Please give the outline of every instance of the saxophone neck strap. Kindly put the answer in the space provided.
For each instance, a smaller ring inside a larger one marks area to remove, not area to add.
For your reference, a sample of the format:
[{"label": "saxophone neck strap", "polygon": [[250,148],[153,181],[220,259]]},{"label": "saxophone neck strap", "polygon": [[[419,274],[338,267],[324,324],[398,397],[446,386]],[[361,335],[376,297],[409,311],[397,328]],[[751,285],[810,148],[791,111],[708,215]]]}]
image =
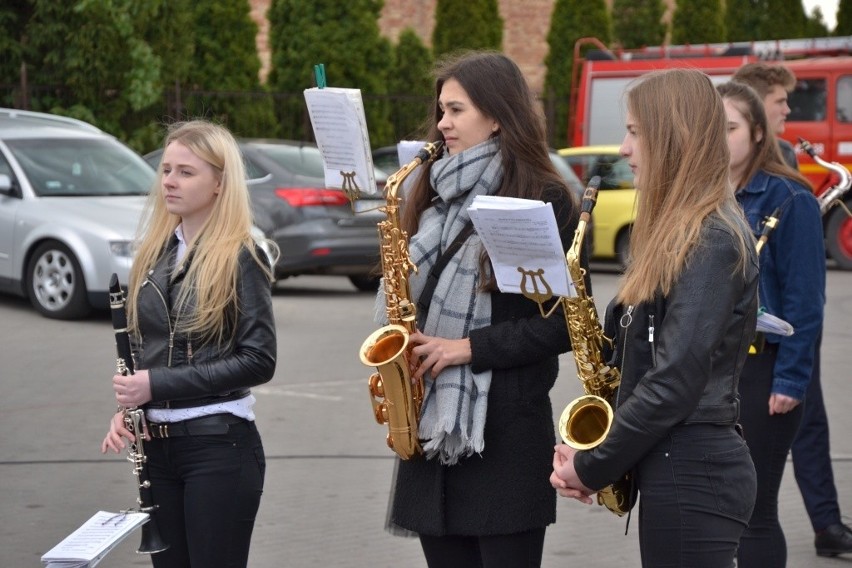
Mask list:
[{"label": "saxophone neck strap", "polygon": [[432,267],[427,277],[425,285],[417,303],[417,314],[418,328],[425,324],[431,302],[441,274],[452,258],[468,238],[474,231],[473,223],[469,220],[464,227],[448,247],[443,251],[441,255]]}]

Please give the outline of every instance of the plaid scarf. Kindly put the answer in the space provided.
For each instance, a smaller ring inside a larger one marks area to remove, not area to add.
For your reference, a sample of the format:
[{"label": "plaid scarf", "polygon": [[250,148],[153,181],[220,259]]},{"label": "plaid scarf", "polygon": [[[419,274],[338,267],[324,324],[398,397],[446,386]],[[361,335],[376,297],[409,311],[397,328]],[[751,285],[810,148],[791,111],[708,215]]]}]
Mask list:
[{"label": "plaid scarf", "polygon": [[[410,254],[419,271],[410,278],[412,298],[416,301],[424,287],[426,278],[435,262],[469,221],[468,208],[476,195],[487,195],[496,193],[502,179],[502,164],[498,138],[493,138],[461,153],[434,162],[430,172],[430,180],[438,195],[432,206],[423,213],[417,233],[410,239]],[[455,464],[459,458],[482,452],[484,448],[484,430],[491,370],[473,374],[469,364],[445,368],[435,381],[427,374],[419,427],[419,433],[427,459],[436,457],[444,464]],[[454,339],[467,337],[471,331],[491,324],[491,294],[479,290],[480,280],[479,257],[482,246],[479,238],[474,232],[441,273],[426,320],[420,327],[426,335]]]}]

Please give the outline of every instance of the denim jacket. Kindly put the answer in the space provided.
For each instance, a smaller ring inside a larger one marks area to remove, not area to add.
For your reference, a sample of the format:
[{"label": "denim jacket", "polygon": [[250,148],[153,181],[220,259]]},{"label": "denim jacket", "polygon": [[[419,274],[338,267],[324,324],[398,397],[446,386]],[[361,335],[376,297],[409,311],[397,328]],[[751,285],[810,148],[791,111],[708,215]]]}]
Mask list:
[{"label": "denim jacket", "polygon": [[770,234],[759,258],[760,267],[759,302],[768,312],[789,322],[794,327],[794,335],[787,337],[767,334],[767,342],[779,344],[771,392],[803,400],[811,376],[814,359],[815,343],[822,326],[825,300],[826,267],[822,221],[817,201],[809,189],[792,180],[758,171],[744,188],[738,189],[736,196],[755,235],[759,235],[766,218],[780,207],[781,212],[777,226]]}]

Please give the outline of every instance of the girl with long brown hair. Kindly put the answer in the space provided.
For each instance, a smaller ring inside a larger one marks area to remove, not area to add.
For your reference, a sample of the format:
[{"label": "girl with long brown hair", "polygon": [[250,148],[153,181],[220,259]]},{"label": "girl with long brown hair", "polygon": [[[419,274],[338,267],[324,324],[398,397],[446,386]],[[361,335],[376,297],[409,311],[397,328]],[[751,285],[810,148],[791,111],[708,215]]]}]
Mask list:
[{"label": "girl with long brown hair", "polygon": [[694,70],[672,70],[648,74],[632,85],[627,94],[627,133],[620,149],[634,172],[639,204],[630,247],[630,261],[617,294],[607,311],[605,330],[613,340],[612,363],[620,367],[622,379],[616,398],[614,423],[605,441],[592,450],[576,451],[564,445],[556,446],[551,481],[560,493],[591,504],[591,494],[629,473],[641,497],[639,511],[640,547],[643,567],[732,567],[738,541],[750,515],[755,495],[755,473],[748,449],[737,428],[738,411],[737,382],[754,331],[757,314],[757,267],[754,241],[736,202],[728,178],[729,155],[726,143],[726,122],[722,101],[708,76]]}]

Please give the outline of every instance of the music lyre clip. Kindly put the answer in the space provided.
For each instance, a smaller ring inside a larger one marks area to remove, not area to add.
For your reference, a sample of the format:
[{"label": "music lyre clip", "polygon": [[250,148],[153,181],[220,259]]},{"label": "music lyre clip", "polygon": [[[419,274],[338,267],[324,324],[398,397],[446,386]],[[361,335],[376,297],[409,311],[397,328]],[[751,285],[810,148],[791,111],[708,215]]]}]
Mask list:
[{"label": "music lyre clip", "polygon": [[[521,292],[523,296],[536,302],[539,308],[542,317],[546,318],[553,314],[560,302],[561,298],[556,301],[551,309],[546,312],[543,304],[553,297],[552,289],[544,277],[544,269],[528,270],[518,266],[517,269],[522,275],[520,286]],[[539,289],[539,281],[544,289],[543,291]],[[532,291],[528,286],[528,280],[532,286]]]}]

